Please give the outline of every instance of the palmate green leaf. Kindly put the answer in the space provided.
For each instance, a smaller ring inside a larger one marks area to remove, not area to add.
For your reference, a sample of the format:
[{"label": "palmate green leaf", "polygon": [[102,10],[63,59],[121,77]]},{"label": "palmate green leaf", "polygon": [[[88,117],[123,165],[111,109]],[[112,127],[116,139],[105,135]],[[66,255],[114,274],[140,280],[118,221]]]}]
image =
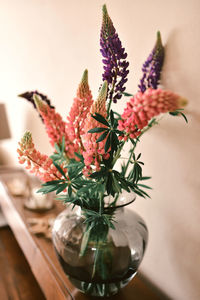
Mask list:
[{"label": "palmate green leaf", "polygon": [[116,179],[114,174],[112,173],[111,172],[112,176],[112,180],[113,178],[112,184],[113,188],[116,193],[120,193],[121,192],[121,188],[120,184],[119,184],[117,179]]},{"label": "palmate green leaf", "polygon": [[107,131],[103,133],[96,141],[96,143],[100,142],[104,140],[108,134],[107,128],[106,130]]},{"label": "palmate green leaf", "polygon": [[89,130],[88,133],[99,133],[104,131],[108,129],[104,127],[96,127],[94,128]]},{"label": "palmate green leaf", "polygon": [[113,194],[111,193],[112,189],[112,177],[111,173],[108,173],[106,185],[106,190],[108,195]]},{"label": "palmate green leaf", "polygon": [[119,143],[118,137],[117,136],[115,132],[111,132],[111,146],[112,150],[117,150]]},{"label": "palmate green leaf", "polygon": [[61,153],[60,148],[55,142],[54,147],[59,154]]},{"label": "palmate green leaf", "polygon": [[89,226],[88,227],[85,231],[82,239],[80,252],[80,256],[84,256],[84,255],[86,251],[90,236],[90,233],[92,228],[93,227]]},{"label": "palmate green leaf", "polygon": [[134,95],[126,92],[122,92],[123,95],[127,97],[130,97]]},{"label": "palmate green leaf", "polygon": [[63,170],[57,163],[53,162],[53,163],[57,169],[61,174],[62,176],[63,174],[64,178],[66,178],[67,180],[66,175]]},{"label": "palmate green leaf", "polygon": [[96,115],[91,115],[94,119],[108,127],[110,126],[106,119],[101,115],[97,113],[94,114]]},{"label": "palmate green leaf", "polygon": [[55,185],[60,183],[65,181],[63,180],[53,180],[51,181],[45,182],[45,183],[41,185],[43,186],[54,185],[55,183]]},{"label": "palmate green leaf", "polygon": [[187,124],[188,122],[188,120],[184,113],[180,112],[182,113],[180,113],[184,119]]},{"label": "palmate green leaf", "polygon": [[152,188],[146,185],[142,184],[139,184],[138,182],[137,186],[140,186],[147,189],[151,189],[152,191]]},{"label": "palmate green leaf", "polygon": [[147,180],[151,179],[153,177],[148,176],[144,176],[140,178],[140,181]]},{"label": "palmate green leaf", "polygon": [[111,138],[110,134],[108,135],[104,148],[106,154],[109,149],[111,145],[111,140],[110,136]]},{"label": "palmate green leaf", "polygon": [[112,110],[110,112],[110,120],[112,127],[114,124],[114,120],[115,122],[114,115],[114,114]]},{"label": "palmate green leaf", "polygon": [[61,151],[63,153],[65,149],[65,137],[63,136],[62,138]]},{"label": "palmate green leaf", "polygon": [[93,179],[102,177],[102,176],[106,175],[107,172],[106,169],[102,168],[101,171],[95,172],[90,175],[90,178],[94,178]]},{"label": "palmate green leaf", "polygon": [[63,184],[59,184],[59,186],[58,186],[56,191],[56,195],[60,193],[67,188],[68,184],[69,183],[65,183]]},{"label": "palmate green leaf", "polygon": [[51,186],[47,186],[43,187],[37,191],[37,193],[41,193],[46,194],[51,192],[57,190],[58,186],[59,185],[53,185]]}]

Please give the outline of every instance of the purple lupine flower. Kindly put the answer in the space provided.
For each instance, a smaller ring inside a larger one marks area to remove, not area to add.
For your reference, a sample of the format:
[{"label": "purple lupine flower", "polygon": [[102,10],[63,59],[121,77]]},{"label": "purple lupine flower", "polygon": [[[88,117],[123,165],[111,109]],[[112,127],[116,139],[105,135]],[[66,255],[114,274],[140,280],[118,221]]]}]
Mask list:
[{"label": "purple lupine flower", "polygon": [[125,90],[124,86],[127,81],[127,76],[129,72],[127,68],[128,68],[129,64],[126,60],[127,56],[127,53],[125,53],[125,48],[123,48],[121,42],[110,18],[107,11],[106,5],[103,5],[103,19],[100,37],[100,44],[101,48],[100,50],[104,58],[102,61],[104,65],[104,72],[102,76],[103,81],[107,80],[108,84],[109,92],[108,96],[111,100],[113,96],[113,102],[117,102],[122,96],[122,94]]},{"label": "purple lupine flower", "polygon": [[[30,102],[31,102],[35,109],[37,109],[36,106],[36,105],[33,99],[33,95],[35,94],[39,96],[40,96],[40,97],[43,101],[49,105],[49,107],[54,108],[54,106],[52,106],[50,100],[46,97],[48,96],[42,95],[44,94],[37,92],[39,91],[32,91],[30,92],[26,92],[22,94],[18,95],[20,97],[25,99]],[[41,116],[40,114],[40,116],[42,120],[43,121],[42,117]]]},{"label": "purple lupine flower", "polygon": [[147,88],[151,88],[156,89],[159,83],[161,72],[164,60],[164,46],[163,48],[160,32],[158,32],[157,35],[157,40],[155,45],[152,51],[143,65],[142,69],[143,73],[143,77],[141,78],[140,83],[138,86],[140,91],[143,93]]}]

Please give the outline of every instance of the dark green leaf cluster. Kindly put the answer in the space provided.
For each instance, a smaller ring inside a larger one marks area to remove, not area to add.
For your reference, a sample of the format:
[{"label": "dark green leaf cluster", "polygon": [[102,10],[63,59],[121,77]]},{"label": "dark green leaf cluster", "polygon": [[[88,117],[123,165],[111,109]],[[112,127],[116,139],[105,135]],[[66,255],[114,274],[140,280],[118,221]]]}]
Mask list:
[{"label": "dark green leaf cluster", "polygon": [[97,143],[102,141],[105,139],[106,139],[105,148],[105,153],[107,153],[110,148],[112,153],[117,150],[120,143],[118,137],[118,136],[123,134],[121,131],[117,130],[118,120],[120,118],[116,118],[114,117],[114,113],[111,109],[109,117],[109,121],[108,121],[101,115],[97,113],[94,114],[96,115],[92,115],[93,118],[106,127],[97,127],[92,129],[87,132],[92,133],[98,133],[103,132],[100,136],[96,141]]}]

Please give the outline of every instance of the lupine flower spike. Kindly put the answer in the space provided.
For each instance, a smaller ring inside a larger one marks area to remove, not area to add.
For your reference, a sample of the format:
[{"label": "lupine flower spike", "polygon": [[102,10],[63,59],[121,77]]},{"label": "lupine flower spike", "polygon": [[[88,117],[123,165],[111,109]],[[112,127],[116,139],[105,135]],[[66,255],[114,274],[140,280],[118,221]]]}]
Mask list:
[{"label": "lupine flower spike", "polygon": [[143,93],[139,92],[128,102],[126,107],[122,115],[122,119],[118,123],[118,129],[124,131],[125,131],[125,135],[119,138],[122,139],[127,140],[129,137],[133,139],[137,137],[141,134],[141,130],[148,125],[148,122],[154,117],[162,113],[171,112],[181,108],[187,104],[187,100],[174,93],[170,91],[166,91],[161,89],[155,89],[149,88]]},{"label": "lupine flower spike", "polygon": [[67,118],[68,122],[67,123],[67,132],[69,135],[70,140],[74,143],[81,153],[84,149],[82,138],[82,136],[84,133],[84,128],[86,120],[87,114],[89,113],[91,106],[93,102],[92,97],[92,95],[89,88],[88,81],[88,72],[86,69],[83,74],[83,76],[78,88],[76,98],[75,98],[68,117]]},{"label": "lupine flower spike", "polygon": [[72,158],[74,157],[74,153],[78,150],[76,146],[71,142],[67,133],[66,124],[67,123],[62,120],[62,118],[59,114],[54,111],[56,110],[52,108],[41,100],[41,99],[38,95],[34,95],[33,98],[35,102],[36,106],[44,121],[45,127],[50,140],[51,145],[54,147],[55,143],[59,145],[61,145],[63,136],[65,139],[65,153],[68,158]]},{"label": "lupine flower spike", "polygon": [[19,155],[18,160],[19,158],[19,163],[24,164],[29,171],[29,172],[34,174],[40,178],[41,180],[45,182],[55,180],[63,179],[61,174],[58,171],[54,165],[52,159],[51,159],[46,155],[42,154],[38,151],[36,150],[33,142],[31,133],[27,131],[24,135],[19,143],[19,147],[17,151]]},{"label": "lupine flower spike", "polygon": [[139,91],[144,92],[147,88],[151,88],[156,89],[158,86],[160,78],[162,66],[163,66],[164,58],[164,46],[163,48],[160,32],[158,32],[157,35],[157,40],[155,45],[152,51],[148,57],[142,68],[143,74],[143,75],[138,86],[139,87]]},{"label": "lupine flower spike", "polygon": [[88,116],[86,121],[84,130],[85,130],[84,140],[85,140],[84,144],[85,152],[83,152],[84,160],[86,167],[85,175],[86,173],[91,171],[91,164],[95,166],[95,170],[98,171],[100,168],[100,163],[102,159],[102,155],[105,159],[109,158],[109,154],[105,154],[104,145],[105,147],[105,140],[102,141],[98,143],[96,142],[99,137],[102,133],[89,133],[88,131],[96,127],[102,127],[102,128],[106,127],[106,126],[96,120],[91,116],[97,113],[101,115],[102,115],[105,119],[107,115],[106,110],[106,104],[107,92],[108,86],[107,81],[104,81],[98,97],[91,107],[90,114]]},{"label": "lupine flower spike", "polygon": [[[37,92],[39,91],[32,91],[30,92],[26,92],[22,94],[18,95],[20,97],[25,99],[31,103],[32,103],[33,106],[36,110],[36,105],[33,99],[33,95],[35,94],[39,96],[40,96],[41,100],[43,101],[52,108],[53,108],[55,107],[51,105],[51,101],[46,97],[48,96],[42,95],[44,94]],[[43,121],[42,117],[41,116],[40,114],[40,116],[42,120]]]},{"label": "lupine flower spike", "polygon": [[127,76],[129,72],[127,68],[128,68],[129,64],[126,60],[127,54],[122,46],[121,42],[115,29],[112,21],[108,14],[107,10],[106,5],[103,5],[103,19],[100,37],[100,44],[101,48],[100,50],[103,56],[104,57],[102,61],[104,65],[104,72],[102,76],[103,80],[107,80],[108,84],[109,93],[108,98],[111,100],[115,103],[122,97],[122,94],[125,90],[125,84],[127,81]]}]

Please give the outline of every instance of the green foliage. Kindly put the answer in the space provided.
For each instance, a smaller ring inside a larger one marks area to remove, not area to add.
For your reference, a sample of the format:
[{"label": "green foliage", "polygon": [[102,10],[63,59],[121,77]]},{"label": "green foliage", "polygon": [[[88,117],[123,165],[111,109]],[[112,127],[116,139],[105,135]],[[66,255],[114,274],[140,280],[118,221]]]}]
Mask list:
[{"label": "green foliage", "polygon": [[[105,153],[107,153],[108,152],[110,148],[112,153],[118,149],[118,145],[120,144],[118,137],[118,136],[123,134],[121,131],[117,130],[117,128],[119,116],[111,110],[110,109],[109,118],[109,122],[101,115],[97,113],[94,115],[91,116],[100,123],[106,126],[107,127],[101,128],[103,127],[97,127],[92,129],[87,132],[92,133],[98,133],[103,132],[100,136],[96,141],[98,143],[106,139],[105,146]],[[115,115],[117,115],[117,118],[115,118]]]},{"label": "green foliage", "polygon": [[182,111],[185,109],[178,109],[172,112],[169,112],[169,114],[173,116],[177,116],[181,115],[184,119],[187,124],[188,122],[187,117],[185,115]]}]

